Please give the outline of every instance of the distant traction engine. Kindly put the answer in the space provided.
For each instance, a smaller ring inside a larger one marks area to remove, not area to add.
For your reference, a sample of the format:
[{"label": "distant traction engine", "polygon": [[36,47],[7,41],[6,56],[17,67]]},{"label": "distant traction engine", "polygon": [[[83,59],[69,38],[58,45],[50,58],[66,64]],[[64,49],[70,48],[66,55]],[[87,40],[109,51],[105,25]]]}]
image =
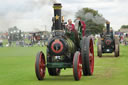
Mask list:
[{"label": "distant traction engine", "polygon": [[115,57],[118,57],[119,55],[119,37],[115,35],[114,34],[112,30],[110,32],[110,22],[108,21],[106,21],[106,27],[107,31],[102,33],[100,38],[98,39],[97,52],[98,56],[101,57],[102,57],[102,53],[110,53],[114,52]]}]

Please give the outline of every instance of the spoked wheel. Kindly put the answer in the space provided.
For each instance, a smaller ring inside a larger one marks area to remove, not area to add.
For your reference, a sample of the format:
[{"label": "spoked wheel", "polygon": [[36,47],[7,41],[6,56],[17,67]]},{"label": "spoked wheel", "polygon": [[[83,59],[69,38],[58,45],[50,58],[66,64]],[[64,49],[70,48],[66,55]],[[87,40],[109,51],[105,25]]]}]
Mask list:
[{"label": "spoked wheel", "polygon": [[90,37],[84,37],[82,41],[82,46],[81,50],[82,58],[82,65],[83,71],[83,75],[92,75],[94,70],[94,54],[93,41]]},{"label": "spoked wheel", "polygon": [[45,57],[43,53],[44,52],[41,52],[37,53],[35,65],[35,69],[36,75],[38,80],[43,80],[45,75],[45,67],[46,69],[45,64]]},{"label": "spoked wheel", "polygon": [[48,68],[49,75],[54,76],[59,76],[61,71],[59,68]]},{"label": "spoked wheel", "polygon": [[99,38],[98,41],[97,49],[97,53],[99,57],[102,57],[102,51],[101,42],[101,38]]},{"label": "spoked wheel", "polygon": [[114,53],[115,57],[118,57],[119,55],[119,40],[117,36],[115,36],[115,52]]},{"label": "spoked wheel", "polygon": [[81,79],[82,73],[82,61],[80,52],[77,51],[74,55],[73,62],[73,69],[74,79],[77,81]]},{"label": "spoked wheel", "polygon": [[114,53],[115,57],[118,57],[119,55],[119,45],[117,45],[119,44],[115,45],[115,52]]}]

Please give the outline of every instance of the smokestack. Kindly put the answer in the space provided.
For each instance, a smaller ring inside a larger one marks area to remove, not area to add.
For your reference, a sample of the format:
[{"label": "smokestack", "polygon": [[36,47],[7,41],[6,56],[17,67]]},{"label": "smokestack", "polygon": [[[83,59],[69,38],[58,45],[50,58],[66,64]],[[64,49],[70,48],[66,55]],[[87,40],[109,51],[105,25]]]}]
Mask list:
[{"label": "smokestack", "polygon": [[111,33],[110,32],[110,22],[108,21],[106,21],[106,24],[107,34]]},{"label": "smokestack", "polygon": [[62,6],[61,3],[55,3],[53,7],[54,8],[54,12],[55,24],[55,30],[61,30],[61,10]]}]

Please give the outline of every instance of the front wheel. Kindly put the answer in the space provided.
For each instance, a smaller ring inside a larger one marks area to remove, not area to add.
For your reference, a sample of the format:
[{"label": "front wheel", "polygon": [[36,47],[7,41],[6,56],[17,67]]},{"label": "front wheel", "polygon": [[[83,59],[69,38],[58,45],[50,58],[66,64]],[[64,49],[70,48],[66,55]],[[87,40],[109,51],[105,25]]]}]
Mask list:
[{"label": "front wheel", "polygon": [[45,57],[43,52],[42,51],[38,53],[37,53],[35,65],[35,70],[37,79],[39,80],[43,80],[45,75],[45,67],[46,69],[45,64]]},{"label": "front wheel", "polygon": [[79,51],[78,51],[74,54],[73,63],[73,69],[74,79],[77,81],[81,79],[82,73],[82,64],[81,55]]}]

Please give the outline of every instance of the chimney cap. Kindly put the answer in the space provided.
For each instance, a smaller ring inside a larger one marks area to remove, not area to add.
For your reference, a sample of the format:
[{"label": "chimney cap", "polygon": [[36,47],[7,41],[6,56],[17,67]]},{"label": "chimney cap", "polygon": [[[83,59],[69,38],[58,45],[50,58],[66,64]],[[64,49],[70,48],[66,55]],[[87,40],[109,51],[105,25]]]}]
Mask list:
[{"label": "chimney cap", "polygon": [[106,19],[106,24],[110,24],[111,23],[107,20]]},{"label": "chimney cap", "polygon": [[56,9],[61,9],[62,7],[61,3],[54,3],[53,8]]}]

